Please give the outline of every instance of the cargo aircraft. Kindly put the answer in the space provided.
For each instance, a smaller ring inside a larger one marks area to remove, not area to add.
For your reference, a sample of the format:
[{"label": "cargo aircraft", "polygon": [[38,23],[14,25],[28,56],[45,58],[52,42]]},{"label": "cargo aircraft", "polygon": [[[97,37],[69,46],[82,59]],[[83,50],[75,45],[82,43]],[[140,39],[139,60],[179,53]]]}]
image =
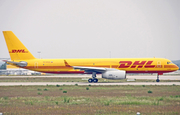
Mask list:
[{"label": "cargo aircraft", "polygon": [[98,79],[96,78],[96,74],[102,74],[102,78],[109,79],[125,79],[126,77],[126,73],[157,73],[157,80],[155,81],[159,82],[159,75],[163,75],[163,73],[171,72],[175,71],[179,69],[177,65],[173,64],[170,60],[162,58],[120,58],[98,59],[39,59],[34,57],[30,52],[21,42],[14,34],[12,31],[3,31],[4,36],[7,46],[11,59],[12,60],[4,60],[6,63],[22,68],[31,70],[45,73],[62,74],[92,74],[92,78],[88,79],[89,84],[90,83],[94,82],[94,83],[98,82]]}]

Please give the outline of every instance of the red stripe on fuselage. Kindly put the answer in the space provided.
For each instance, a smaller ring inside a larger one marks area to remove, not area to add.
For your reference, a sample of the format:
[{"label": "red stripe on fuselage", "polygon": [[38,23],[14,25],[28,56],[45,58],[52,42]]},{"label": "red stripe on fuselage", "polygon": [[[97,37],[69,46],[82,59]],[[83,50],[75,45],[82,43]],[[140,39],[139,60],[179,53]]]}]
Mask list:
[{"label": "red stripe on fuselage", "polygon": [[164,65],[164,68],[177,68],[177,66],[175,65]]},{"label": "red stripe on fuselage", "polygon": [[[93,72],[87,73],[84,71],[38,71],[40,72],[47,73],[60,74],[90,74]],[[171,72],[173,71],[126,71],[126,73],[164,73]],[[99,72],[98,74],[100,74]]]}]

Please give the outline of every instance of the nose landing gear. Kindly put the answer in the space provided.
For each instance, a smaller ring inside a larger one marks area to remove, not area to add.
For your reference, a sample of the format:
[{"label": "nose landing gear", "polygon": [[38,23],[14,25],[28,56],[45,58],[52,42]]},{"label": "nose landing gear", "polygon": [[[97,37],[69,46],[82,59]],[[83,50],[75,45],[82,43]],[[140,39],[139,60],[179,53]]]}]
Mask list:
[{"label": "nose landing gear", "polygon": [[157,76],[156,82],[160,82],[159,75],[164,75],[162,73],[158,73]]},{"label": "nose landing gear", "polygon": [[159,75],[157,75],[157,77],[156,82],[160,82],[159,77]]}]

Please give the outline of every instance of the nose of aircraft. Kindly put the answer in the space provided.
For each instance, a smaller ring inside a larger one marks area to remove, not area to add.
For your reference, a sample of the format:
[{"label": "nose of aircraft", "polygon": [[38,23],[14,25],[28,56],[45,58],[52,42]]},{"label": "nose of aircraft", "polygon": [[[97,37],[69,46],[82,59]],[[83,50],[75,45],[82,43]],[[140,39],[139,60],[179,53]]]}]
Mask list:
[{"label": "nose of aircraft", "polygon": [[179,68],[176,64],[175,66],[175,70],[178,70]]}]

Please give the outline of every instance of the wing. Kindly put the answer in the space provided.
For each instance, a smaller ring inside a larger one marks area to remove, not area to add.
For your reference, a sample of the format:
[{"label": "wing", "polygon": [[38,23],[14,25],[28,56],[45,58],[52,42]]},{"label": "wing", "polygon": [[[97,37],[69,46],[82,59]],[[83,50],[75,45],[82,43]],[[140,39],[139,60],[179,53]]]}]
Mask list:
[{"label": "wing", "polygon": [[84,71],[88,73],[92,72],[103,73],[107,71],[113,71],[117,69],[106,68],[96,67],[92,67],[78,66],[71,66],[66,62],[68,61],[64,60],[65,66],[69,67],[73,67],[73,69],[79,69]]},{"label": "wing", "polygon": [[94,67],[90,67],[76,66],[71,66],[75,69],[85,70],[83,71],[87,72],[93,72],[102,73],[108,70],[106,68]]}]

